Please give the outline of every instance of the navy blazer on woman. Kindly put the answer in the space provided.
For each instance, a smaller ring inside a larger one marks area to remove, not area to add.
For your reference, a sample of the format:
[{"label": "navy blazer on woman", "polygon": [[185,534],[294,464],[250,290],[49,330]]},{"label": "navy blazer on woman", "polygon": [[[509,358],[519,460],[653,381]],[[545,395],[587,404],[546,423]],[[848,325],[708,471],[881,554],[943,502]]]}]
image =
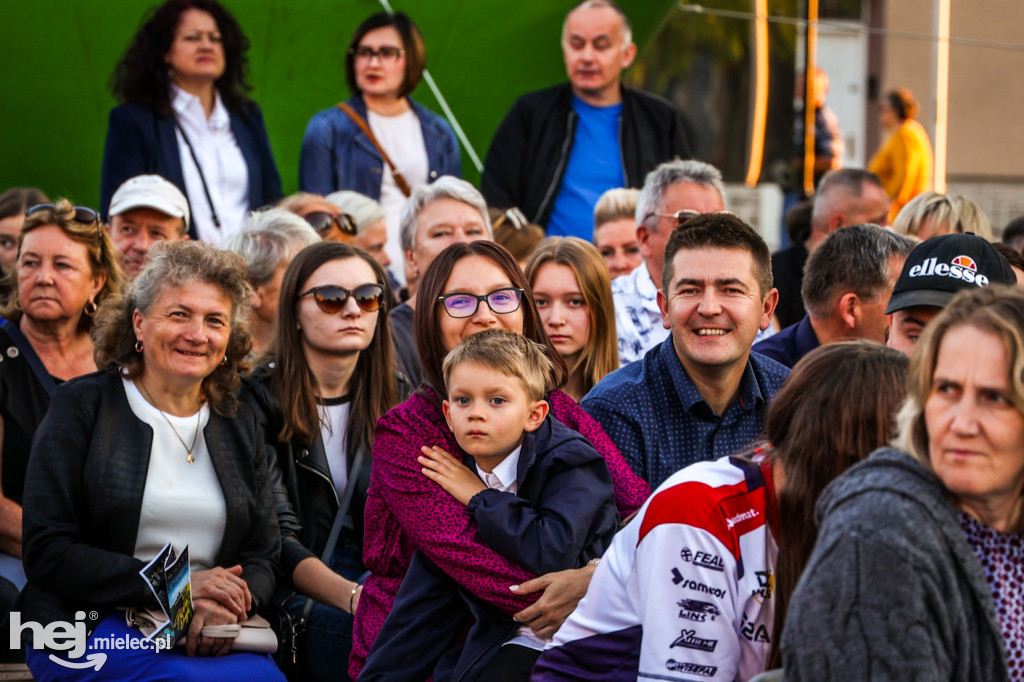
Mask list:
[{"label": "navy blazer on woman", "polygon": [[[100,209],[105,219],[109,219],[108,210],[114,192],[127,180],[140,174],[156,174],[165,178],[187,195],[173,116],[161,116],[148,107],[135,103],[125,103],[113,109],[110,113],[102,168]],[[275,202],[282,196],[281,181],[277,171],[261,111],[254,102],[239,111],[229,110],[231,128],[248,168],[250,209],[256,209]],[[194,228],[190,224],[189,233],[193,239],[198,238]],[[204,196],[188,198],[197,201],[207,201]]]},{"label": "navy blazer on woman", "polygon": [[[102,371],[71,380],[55,389],[47,415],[37,432],[27,473],[23,508],[24,566],[29,581],[22,595],[24,618],[46,624],[56,621],[74,621],[75,611],[98,612],[88,622],[90,629],[114,607],[152,605],[152,595],[139,573],[145,563],[134,556],[153,435],[152,429],[133,414],[118,371]],[[263,435],[253,413],[243,404],[233,419],[212,413],[203,433],[226,504],[226,523],[215,565],[226,567],[240,564],[254,602],[253,609],[268,602],[274,590],[280,546]]]}]

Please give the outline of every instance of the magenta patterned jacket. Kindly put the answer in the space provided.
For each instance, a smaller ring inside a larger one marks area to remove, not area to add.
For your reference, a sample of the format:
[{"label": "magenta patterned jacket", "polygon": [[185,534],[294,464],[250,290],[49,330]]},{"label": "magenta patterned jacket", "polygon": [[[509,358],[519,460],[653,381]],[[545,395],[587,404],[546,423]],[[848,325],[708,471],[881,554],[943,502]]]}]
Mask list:
[{"label": "magenta patterned jacket", "polygon": [[[371,479],[365,511],[364,562],[372,574],[364,583],[355,620],[350,674],[355,680],[389,611],[407,569],[414,548],[421,551],[461,585],[480,598],[512,615],[533,603],[539,594],[515,595],[508,587],[536,577],[489,548],[478,538],[476,525],[463,505],[422,474],[417,458],[423,445],[438,446],[455,454],[459,449],[432,391],[423,387],[403,403],[392,409],[378,421],[374,446]],[[605,458],[613,483],[617,507],[624,518],[638,510],[651,492],[647,483],[634,474],[600,424],[587,414],[567,395],[556,390],[548,396],[552,416],[584,436]]]}]

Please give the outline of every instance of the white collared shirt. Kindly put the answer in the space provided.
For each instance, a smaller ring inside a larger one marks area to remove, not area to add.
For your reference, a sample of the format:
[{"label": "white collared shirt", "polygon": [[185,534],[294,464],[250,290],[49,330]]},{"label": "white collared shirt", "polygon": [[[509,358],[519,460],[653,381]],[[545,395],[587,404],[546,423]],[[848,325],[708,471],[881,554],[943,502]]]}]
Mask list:
[{"label": "white collared shirt", "polygon": [[[232,130],[228,112],[216,90],[213,112],[208,120],[199,98],[172,84],[172,106],[181,130],[175,129],[186,191],[191,210],[193,224],[200,239],[213,245],[219,247],[231,236],[241,230],[248,209],[249,180],[246,162]],[[182,129],[190,142],[203,171],[210,196],[208,200],[191,152],[182,135]],[[210,200],[221,222],[219,230],[213,223]]]},{"label": "white collared shirt", "polygon": [[666,339],[670,332],[663,326],[661,313],[657,303],[657,293],[659,286],[652,280],[646,262],[628,274],[620,276],[612,281],[612,290],[615,312],[620,364],[624,366],[643,357],[646,352]]},{"label": "white collared shirt", "polygon": [[[518,465],[522,446],[518,447],[488,473],[478,468],[477,473],[488,488],[513,494],[517,493],[518,485],[517,481]],[[519,628],[516,636],[504,644],[513,644],[541,651],[550,641],[537,636],[529,627],[524,625]]]},{"label": "white collared shirt", "polygon": [[522,446],[518,446],[489,473],[478,468],[478,474],[488,488],[510,493],[515,495],[518,489],[517,478],[518,463]]}]

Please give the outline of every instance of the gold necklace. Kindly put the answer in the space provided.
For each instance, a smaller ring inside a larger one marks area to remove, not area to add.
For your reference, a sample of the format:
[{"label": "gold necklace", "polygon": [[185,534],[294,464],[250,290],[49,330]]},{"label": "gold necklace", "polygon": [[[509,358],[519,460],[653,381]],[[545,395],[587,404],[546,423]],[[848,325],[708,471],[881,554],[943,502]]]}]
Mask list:
[{"label": "gold necklace", "polygon": [[197,424],[191,447],[187,445],[166,414],[158,407],[148,391],[140,379],[137,385],[141,388],[147,399],[153,407],[157,409],[179,441],[186,450],[188,463],[194,463],[193,451],[196,445],[200,428],[201,408],[197,413]]}]

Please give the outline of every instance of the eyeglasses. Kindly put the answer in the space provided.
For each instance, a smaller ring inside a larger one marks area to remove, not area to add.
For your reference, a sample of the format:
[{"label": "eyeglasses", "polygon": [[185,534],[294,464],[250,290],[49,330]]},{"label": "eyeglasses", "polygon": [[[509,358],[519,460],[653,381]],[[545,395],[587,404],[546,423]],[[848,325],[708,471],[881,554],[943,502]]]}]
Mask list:
[{"label": "eyeglasses", "polygon": [[391,46],[383,46],[377,49],[367,46],[361,46],[349,50],[349,54],[354,55],[356,59],[359,59],[368,61],[375,57],[379,58],[383,62],[393,62],[398,60],[405,52],[403,49]]},{"label": "eyeglasses", "polygon": [[300,298],[312,294],[317,307],[326,314],[336,314],[344,309],[350,296],[354,298],[357,305],[361,310],[368,313],[377,311],[382,306],[384,289],[380,284],[365,284],[358,286],[353,291],[337,285],[323,285],[314,287],[298,296]]},{"label": "eyeglasses", "polygon": [[[100,223],[100,216],[96,211],[88,207],[76,205],[72,207],[74,211],[73,221],[84,224]],[[28,208],[25,212],[26,218],[36,213],[46,210],[52,210],[56,208],[56,205],[52,203],[42,203]]]},{"label": "eyeglasses", "polygon": [[471,317],[476,314],[481,301],[485,301],[491,311],[495,314],[506,314],[511,313],[519,309],[524,292],[523,288],[508,287],[498,289],[483,295],[476,295],[468,293],[452,293],[439,296],[438,300],[443,303],[445,311],[450,317],[458,319]]},{"label": "eyeglasses", "polygon": [[674,213],[650,213],[644,220],[645,222],[647,218],[654,216],[676,220],[676,227],[681,226],[693,218],[701,215],[701,212],[689,209],[685,209]]},{"label": "eyeglasses", "polygon": [[326,211],[314,211],[305,215],[304,218],[317,232],[321,234],[325,232],[335,225],[343,232],[352,236],[357,235],[357,229],[354,218],[350,215],[345,213],[340,213],[336,216]]}]

